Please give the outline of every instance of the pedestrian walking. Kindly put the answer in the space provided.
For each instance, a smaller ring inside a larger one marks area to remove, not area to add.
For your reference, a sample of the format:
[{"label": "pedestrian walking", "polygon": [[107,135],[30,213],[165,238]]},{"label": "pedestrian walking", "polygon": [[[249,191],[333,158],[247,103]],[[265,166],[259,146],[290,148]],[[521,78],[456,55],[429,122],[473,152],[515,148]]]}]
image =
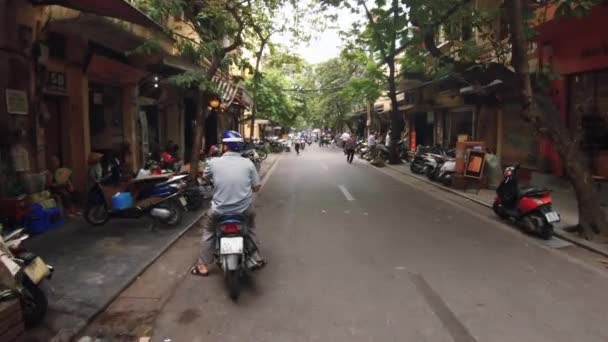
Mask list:
[{"label": "pedestrian walking", "polygon": [[298,139],[296,139],[294,144],[295,150],[298,156],[300,153],[300,140]]},{"label": "pedestrian walking", "polygon": [[345,152],[347,156],[347,161],[348,163],[352,163],[354,157],[356,145],[356,136],[354,135],[349,137],[349,138],[345,143]]}]

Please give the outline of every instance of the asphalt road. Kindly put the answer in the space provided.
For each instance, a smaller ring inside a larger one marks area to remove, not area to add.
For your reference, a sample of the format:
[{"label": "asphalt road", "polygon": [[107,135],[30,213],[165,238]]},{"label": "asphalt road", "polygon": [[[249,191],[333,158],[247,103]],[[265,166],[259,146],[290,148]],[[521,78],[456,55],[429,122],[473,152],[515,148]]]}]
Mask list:
[{"label": "asphalt road", "polygon": [[258,227],[268,265],[255,275],[237,303],[229,300],[219,270],[208,278],[185,276],[177,285],[159,312],[153,325],[153,341],[412,341],[455,342],[486,341],[570,341],[608,342],[608,279],[604,272],[585,265],[562,252],[544,246],[495,220],[490,213],[473,210],[442,191],[430,192],[383,169],[377,170],[356,159],[354,164],[347,165],[343,154],[337,149],[309,147],[300,155],[284,154],[257,199]]}]

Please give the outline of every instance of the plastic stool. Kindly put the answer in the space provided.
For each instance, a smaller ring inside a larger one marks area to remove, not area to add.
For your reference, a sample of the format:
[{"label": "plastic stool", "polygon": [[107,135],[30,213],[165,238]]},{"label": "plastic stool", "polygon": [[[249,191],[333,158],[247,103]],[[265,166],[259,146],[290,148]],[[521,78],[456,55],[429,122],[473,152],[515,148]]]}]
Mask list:
[{"label": "plastic stool", "polygon": [[45,209],[42,205],[36,203],[32,205],[30,214],[28,218],[28,228],[31,233],[43,233],[51,229],[62,225],[64,222],[64,220],[59,207]]}]

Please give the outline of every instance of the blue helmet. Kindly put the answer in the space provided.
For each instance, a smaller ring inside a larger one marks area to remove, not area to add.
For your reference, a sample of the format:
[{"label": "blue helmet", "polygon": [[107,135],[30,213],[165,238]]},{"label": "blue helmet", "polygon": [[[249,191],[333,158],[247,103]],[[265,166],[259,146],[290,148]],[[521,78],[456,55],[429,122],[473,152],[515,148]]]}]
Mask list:
[{"label": "blue helmet", "polygon": [[224,132],[222,142],[227,146],[229,150],[237,152],[241,150],[242,146],[243,146],[244,140],[241,135],[237,132],[232,130],[228,130]]}]

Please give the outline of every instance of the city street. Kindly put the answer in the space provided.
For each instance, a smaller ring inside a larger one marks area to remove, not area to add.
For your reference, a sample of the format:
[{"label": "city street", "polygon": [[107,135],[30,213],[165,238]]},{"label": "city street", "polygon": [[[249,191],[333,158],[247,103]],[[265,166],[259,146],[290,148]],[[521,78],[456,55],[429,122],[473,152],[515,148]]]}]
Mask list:
[{"label": "city street", "polygon": [[[390,174],[386,169],[374,169],[358,159],[348,166],[341,151],[331,148],[308,147],[299,157],[294,152],[283,154],[257,199],[259,233],[269,265],[255,275],[237,303],[229,300],[219,270],[208,278],[185,275],[196,253],[195,236],[190,235],[190,243],[179,245],[180,253],[189,255],[175,265],[181,275],[174,288],[166,290],[166,300],[153,314],[155,320],[149,320],[154,341],[514,341],[608,341],[606,318],[608,279],[603,271],[587,265],[560,250],[552,249],[495,220],[488,210],[457,203],[448,193],[428,191]],[[166,264],[152,276],[157,283],[172,277],[162,277]],[[131,297],[128,307],[135,311],[138,305]],[[167,286],[148,282],[148,288]],[[138,290],[138,296],[145,297],[145,290]]]}]

